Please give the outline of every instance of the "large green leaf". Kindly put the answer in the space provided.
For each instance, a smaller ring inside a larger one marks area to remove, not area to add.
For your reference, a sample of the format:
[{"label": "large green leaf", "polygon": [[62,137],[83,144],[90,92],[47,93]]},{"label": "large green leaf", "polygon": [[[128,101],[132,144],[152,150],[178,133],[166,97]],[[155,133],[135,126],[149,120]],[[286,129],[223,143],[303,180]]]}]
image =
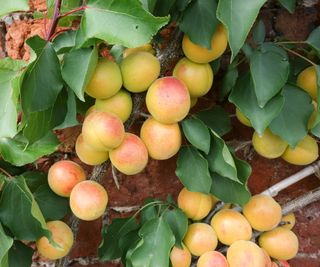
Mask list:
[{"label": "large green leaf", "polygon": [[296,5],[296,0],[278,0],[284,8],[285,7],[290,13],[294,13]]},{"label": "large green leaf", "polygon": [[234,63],[238,63],[237,62],[235,59],[229,66],[228,64],[228,68],[222,80],[221,86],[221,90],[219,92],[219,100],[222,101],[231,91],[235,85],[239,75],[237,67]]},{"label": "large green leaf", "polygon": [[224,24],[228,31],[228,35],[229,45],[231,49],[232,53],[231,60],[232,61],[238,53],[242,47],[246,39],[248,34],[256,19],[260,9],[267,0],[220,0],[218,4],[217,12],[217,16],[220,21]]},{"label": "large green leaf", "polygon": [[308,133],[307,127],[309,118],[313,110],[312,100],[310,96],[303,90],[295,86],[291,85],[286,85],[282,91],[282,94],[284,98],[284,104],[282,109],[278,116],[272,121],[269,127],[272,132],[288,142],[293,149],[299,141]]},{"label": "large green leaf", "polygon": [[32,264],[32,257],[34,252],[32,248],[17,240],[15,240],[14,243],[9,252],[9,267],[30,267]]},{"label": "large green leaf", "polygon": [[265,39],[266,33],[265,24],[264,26],[263,20],[259,20],[253,30],[253,38],[255,43],[257,44],[261,44],[263,43]]},{"label": "large green leaf", "polygon": [[[62,74],[63,78],[68,85],[74,92],[80,100],[84,101],[84,93],[85,89],[91,78],[95,70],[98,59],[98,53],[96,48],[81,48],[83,49],[74,50],[64,56],[64,63],[62,69]],[[78,75],[74,75],[75,72]]]},{"label": "large green leaf", "polygon": [[183,13],[183,17],[180,24],[180,29],[185,33],[186,33],[192,42],[201,46],[211,49],[211,40],[214,33],[219,23],[216,17],[217,4],[216,0],[193,0]]},{"label": "large green leaf", "polygon": [[319,56],[320,54],[320,26],[319,26],[313,30],[308,37],[306,41],[313,49],[315,49]]},{"label": "large green leaf", "polygon": [[0,253],[0,266],[3,267],[9,266],[3,263],[7,261],[8,253],[8,252],[13,244],[13,238],[7,235],[4,231],[4,230],[2,226],[0,222],[0,248],[1,246]]},{"label": "large green leaf", "polygon": [[41,157],[52,153],[58,148],[59,142],[56,136],[49,132],[47,135],[38,141],[29,146],[27,140],[23,138],[20,134],[13,139],[7,138],[0,138],[0,153],[4,159],[14,165],[18,166],[22,166],[26,164],[31,163]]},{"label": "large green leaf", "polygon": [[153,9],[153,12],[150,13],[152,13],[156,16],[165,16],[169,15],[170,11],[173,7],[175,4],[176,0],[163,0],[159,1],[156,1],[155,5]]},{"label": "large green leaf", "polygon": [[101,39],[111,44],[120,44],[129,47],[136,47],[148,43],[151,39],[158,31],[162,27],[168,23],[170,17],[155,17],[144,9],[138,0],[111,0],[107,1],[91,0],[88,4],[81,21],[81,25],[76,38],[76,44],[79,47],[86,43],[89,39],[96,38]]},{"label": "large green leaf", "polygon": [[175,242],[174,236],[169,226],[164,218],[160,217],[149,221],[143,225],[139,232],[139,236],[140,236],[142,240],[132,253],[130,257],[131,262],[133,267],[169,267],[169,257],[170,251]]},{"label": "large green leaf", "polygon": [[[320,105],[318,104],[317,107],[317,114],[316,119],[314,123],[314,125],[312,129],[312,133],[318,137],[320,137]],[[317,80],[317,103],[318,103],[320,103],[319,100],[320,102],[320,65],[316,65],[314,66],[315,68]]]},{"label": "large green leaf", "polygon": [[177,167],[175,172],[184,186],[187,187],[188,190],[193,191],[205,193],[209,193],[211,184],[211,180],[209,172],[208,163],[206,159],[202,156],[198,150],[190,146],[182,147],[180,150],[177,162]]},{"label": "large green leaf", "polygon": [[41,185],[48,184],[47,175],[46,173],[35,171],[27,171],[22,174],[19,176],[23,177],[28,187],[33,194]]},{"label": "large green leaf", "polygon": [[53,47],[57,54],[62,54],[70,51],[75,45],[76,31],[72,30],[70,30],[58,35],[53,41]]},{"label": "large green leaf", "polygon": [[249,73],[241,76],[238,80],[236,85],[233,89],[229,97],[229,101],[235,104],[240,110],[250,121],[254,129],[260,134],[262,134],[266,128],[277,115],[278,115],[282,108],[284,101],[283,95],[277,95],[266,104],[263,108],[259,107],[257,99],[254,91],[253,84]]},{"label": "large green leaf", "polygon": [[43,236],[45,236],[51,239],[51,234],[46,227],[45,220],[40,209],[24,180],[22,176],[18,176],[7,182],[1,195],[0,204],[0,220],[14,235],[18,239],[23,240],[34,241]]},{"label": "large green leaf", "polygon": [[29,9],[29,1],[27,0],[12,0],[8,1],[2,1],[0,7],[0,20],[1,18],[1,17],[9,13],[16,11],[28,11]]}]

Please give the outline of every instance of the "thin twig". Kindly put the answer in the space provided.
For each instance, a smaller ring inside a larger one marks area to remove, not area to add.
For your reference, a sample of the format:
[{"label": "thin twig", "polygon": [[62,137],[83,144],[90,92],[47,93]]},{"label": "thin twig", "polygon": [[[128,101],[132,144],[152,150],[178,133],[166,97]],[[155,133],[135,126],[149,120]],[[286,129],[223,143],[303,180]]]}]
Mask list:
[{"label": "thin twig", "polygon": [[316,66],[316,64],[312,61],[307,58],[308,57],[303,56],[295,51],[286,47],[283,45],[279,44],[279,46],[280,46],[287,51],[303,59],[309,63],[314,66]]},{"label": "thin twig", "polygon": [[54,12],[50,28],[49,32],[46,37],[46,40],[49,41],[50,41],[55,31],[58,24],[60,13],[61,6],[62,2],[62,0],[57,0],[55,1]]},{"label": "thin twig", "polygon": [[113,179],[118,190],[120,189],[119,181],[118,180],[117,175],[117,171],[115,167],[113,167],[115,166],[111,164],[112,174]]},{"label": "thin twig", "polygon": [[4,169],[0,167],[0,171],[10,178],[13,178],[13,176],[5,170]]}]

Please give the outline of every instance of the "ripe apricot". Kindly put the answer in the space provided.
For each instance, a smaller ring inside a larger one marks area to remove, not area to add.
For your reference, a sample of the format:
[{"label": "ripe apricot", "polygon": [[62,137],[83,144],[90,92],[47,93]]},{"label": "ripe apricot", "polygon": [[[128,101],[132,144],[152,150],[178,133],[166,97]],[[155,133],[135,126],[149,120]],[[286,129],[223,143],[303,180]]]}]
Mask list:
[{"label": "ripe apricot", "polygon": [[200,256],[197,262],[197,267],[213,267],[211,266],[218,267],[229,267],[229,265],[225,256],[221,253],[217,251],[209,251],[207,252],[206,252]]},{"label": "ripe apricot", "polygon": [[300,73],[297,78],[297,85],[304,90],[311,96],[313,100],[317,101],[317,76],[316,71],[314,66],[309,66]]},{"label": "ripe apricot", "polygon": [[116,63],[101,57],[98,61],[96,68],[92,77],[85,90],[87,94],[94,98],[98,98],[102,99],[111,97],[119,91],[122,86],[122,79],[121,72],[119,67]]},{"label": "ripe apricot", "polygon": [[249,241],[241,240],[239,240],[235,242],[228,248],[227,253],[227,260],[229,264],[229,267],[265,267],[265,257],[263,252],[260,247],[253,242]]},{"label": "ripe apricot", "polygon": [[211,67],[208,63],[204,64],[195,63],[188,59],[189,58],[183,57],[185,58],[180,59],[174,68],[173,72],[173,76],[177,77],[179,79],[184,82],[188,89],[191,97],[196,98],[194,97],[199,97],[205,95],[209,91],[212,86],[214,76]]},{"label": "ripe apricot", "polygon": [[296,146],[293,150],[290,146],[286,149],[281,157],[286,161],[292,164],[299,165],[306,165],[311,163],[315,161],[318,157],[318,145],[316,140],[312,137],[308,135],[306,135]]},{"label": "ripe apricot", "polygon": [[108,151],[99,151],[95,150],[84,141],[83,136],[81,133],[76,140],[75,149],[77,155],[81,161],[88,165],[98,165],[104,162],[109,159],[109,155]]},{"label": "ripe apricot", "polygon": [[110,112],[116,115],[121,119],[123,123],[129,118],[132,111],[132,107],[133,105],[131,96],[128,92],[124,90],[121,90],[113,96],[109,98],[105,99],[96,99],[95,104],[94,106],[95,110],[106,112]]},{"label": "ripe apricot", "polygon": [[296,221],[294,213],[291,213],[284,215],[281,220],[281,223],[285,223],[284,224],[280,226],[286,228],[290,230],[294,227]]},{"label": "ripe apricot", "polygon": [[266,129],[262,135],[260,135],[256,132],[254,132],[252,139],[252,143],[254,148],[257,153],[266,158],[272,159],[275,158],[280,157],[284,152],[288,146],[288,144],[278,136],[274,134],[268,129]]},{"label": "ripe apricot", "polygon": [[50,187],[57,195],[65,197],[69,197],[72,189],[78,183],[85,180],[86,176],[84,171],[81,166],[74,162],[69,160],[62,160],[53,164],[50,168],[48,172],[48,183]]},{"label": "ripe apricot", "polygon": [[137,93],[142,92],[148,89],[152,82],[157,79],[160,73],[160,63],[158,59],[152,54],[147,52],[140,51],[131,54],[122,60],[120,66],[123,79],[123,84],[126,89],[131,92]]},{"label": "ripe apricot", "polygon": [[138,173],[142,171],[146,167],[148,160],[148,151],[144,143],[139,137],[135,135],[130,133],[126,133],[123,141],[120,146],[110,152],[109,154],[111,162],[119,171],[127,175],[133,175]]},{"label": "ripe apricot", "polygon": [[199,45],[195,44],[191,41],[187,35],[184,35],[182,43],[182,47],[183,51],[187,58],[188,58],[194,62],[199,63],[207,63],[216,59],[223,54],[227,47],[228,39],[226,30],[223,25],[219,25],[216,30],[212,37],[211,42],[211,49],[208,49]]},{"label": "ripe apricot", "polygon": [[250,127],[252,127],[252,125],[249,119],[237,108],[236,109],[236,116],[239,121],[244,125]]},{"label": "ripe apricot", "polygon": [[280,264],[277,266],[282,267],[290,267],[289,263],[287,261],[283,260],[278,260],[278,264]]},{"label": "ripe apricot", "polygon": [[220,242],[226,245],[230,245],[238,240],[250,240],[252,236],[252,229],[249,223],[246,219],[240,212],[230,209],[223,209],[216,213],[213,217],[211,221],[211,225],[215,231],[217,235]]},{"label": "ripe apricot", "polygon": [[117,147],[122,143],[125,133],[123,124],[119,117],[109,112],[93,111],[86,117],[83,123],[82,130],[83,138],[85,142],[95,150],[100,151],[107,151],[113,149]]},{"label": "ripe apricot", "polygon": [[189,225],[188,229],[183,241],[193,256],[200,256],[206,252],[209,251],[214,250],[217,246],[218,241],[217,238],[216,234],[213,228],[209,225],[205,223],[194,223]]},{"label": "ripe apricot", "polygon": [[170,259],[172,266],[173,267],[189,267],[191,263],[191,254],[187,248],[183,245],[183,249],[179,248],[175,246],[172,249],[170,255]]},{"label": "ripe apricot", "polygon": [[190,108],[194,107],[197,103],[198,102],[198,98],[196,97],[191,97],[190,100]]},{"label": "ripe apricot", "polygon": [[259,239],[259,243],[260,247],[264,248],[271,257],[280,260],[288,260],[293,258],[297,255],[299,245],[297,236],[290,230],[282,227],[278,227],[272,230],[262,233]]},{"label": "ripe apricot", "polygon": [[181,144],[181,132],[178,123],[170,124],[164,124],[157,121],[154,118],[150,117],[143,124],[141,128],[140,134],[140,138],[142,139],[146,146],[150,157],[157,160],[163,160],[168,159],[175,155],[179,151]]},{"label": "ripe apricot", "polygon": [[148,90],[146,97],[146,104],[149,111],[156,121],[166,124],[170,124],[178,122],[185,118],[189,111],[190,107],[190,96],[187,88],[183,82],[178,79],[174,77],[164,77],[154,81]]},{"label": "ripe apricot", "polygon": [[75,186],[71,192],[70,199],[69,204],[70,202],[70,207],[75,216],[82,220],[89,221],[94,220],[100,217],[104,212],[106,208],[108,201],[108,195],[106,189],[98,183],[94,181],[88,180],[79,183]]},{"label": "ripe apricot", "polygon": [[36,246],[39,253],[44,257],[53,260],[59,259],[67,255],[72,247],[74,241],[73,238],[73,233],[68,225],[61,221],[50,221],[46,223],[48,229],[51,231],[53,240],[59,247],[53,246],[45,236],[41,237],[40,239],[36,241]]},{"label": "ripe apricot", "polygon": [[261,248],[262,252],[263,251],[265,259],[265,267],[272,267],[272,263],[271,259],[269,255],[265,249]]},{"label": "ripe apricot", "polygon": [[254,229],[260,231],[267,231],[272,229],[278,225],[281,220],[282,216],[282,210],[280,205],[270,196],[260,194],[251,197],[249,201],[244,205],[243,209],[243,213],[246,218]]},{"label": "ripe apricot", "polygon": [[146,44],[138,47],[130,48],[126,48],[123,52],[123,58],[125,58],[131,54],[133,53],[142,51],[152,53],[150,54],[155,55],[155,51],[152,46],[152,45],[148,43]]}]

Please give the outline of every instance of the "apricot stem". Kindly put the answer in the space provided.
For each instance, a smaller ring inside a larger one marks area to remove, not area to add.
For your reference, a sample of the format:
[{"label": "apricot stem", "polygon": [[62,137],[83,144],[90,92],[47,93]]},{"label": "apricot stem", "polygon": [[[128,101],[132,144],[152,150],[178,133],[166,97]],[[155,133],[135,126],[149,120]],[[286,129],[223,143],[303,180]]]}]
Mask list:
[{"label": "apricot stem", "polygon": [[115,168],[113,164],[111,164],[112,174],[113,179],[118,190],[120,189],[119,181],[118,181],[116,168]]}]

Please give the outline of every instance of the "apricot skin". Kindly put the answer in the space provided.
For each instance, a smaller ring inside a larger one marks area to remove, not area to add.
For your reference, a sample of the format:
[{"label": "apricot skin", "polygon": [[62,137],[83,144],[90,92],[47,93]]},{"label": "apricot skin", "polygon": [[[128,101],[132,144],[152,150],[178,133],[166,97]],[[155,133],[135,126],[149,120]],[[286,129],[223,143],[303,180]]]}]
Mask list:
[{"label": "apricot skin", "polygon": [[146,105],[149,111],[155,120],[165,124],[170,124],[175,123],[180,121],[186,117],[189,111],[190,107],[190,96],[187,87],[178,79],[174,77],[164,77],[154,81],[148,90],[146,97]]},{"label": "apricot skin", "polygon": [[94,181],[88,181],[84,181],[76,185],[73,189],[70,196],[70,207],[75,216],[82,220],[89,221],[95,220],[101,216],[104,212],[106,208],[108,201],[108,195],[105,189],[98,183]]},{"label": "apricot skin", "polygon": [[191,254],[188,249],[184,246],[183,245],[183,249],[174,246],[171,251],[170,255],[170,259],[172,266],[173,267],[189,267],[191,263],[192,258]]},{"label": "apricot skin", "polygon": [[157,160],[165,160],[170,158],[176,154],[179,150],[181,146],[181,133],[178,123],[170,124],[171,125],[161,123],[155,120],[154,118],[150,117],[143,124],[141,128],[140,134],[140,138],[142,139],[146,146],[150,157]]},{"label": "apricot skin", "polygon": [[122,85],[122,79],[121,72],[119,66],[115,63],[106,59],[99,59],[94,73],[92,77],[85,90],[87,94],[95,98],[103,99],[111,97],[119,91]]},{"label": "apricot skin", "polygon": [[135,135],[130,133],[126,133],[123,141],[120,146],[110,152],[109,154],[111,162],[119,171],[127,175],[133,175],[138,173],[142,171],[146,167],[148,160],[148,151],[144,143],[139,137]]},{"label": "apricot skin", "polygon": [[93,149],[84,141],[83,136],[81,133],[76,140],[75,149],[77,155],[81,161],[88,165],[97,165],[101,164],[106,161],[109,157],[109,153],[106,151],[97,151]]},{"label": "apricot skin", "polygon": [[299,244],[297,236],[290,230],[282,227],[278,227],[270,231],[262,233],[259,239],[259,243],[260,247],[264,248],[271,257],[280,260],[287,260],[291,259],[295,257],[298,251]]},{"label": "apricot skin", "polygon": [[218,241],[217,238],[216,234],[212,227],[207,224],[203,223],[194,223],[189,225],[188,229],[183,241],[193,256],[200,256],[204,253],[208,251],[214,250],[217,246]]},{"label": "apricot skin", "polygon": [[283,216],[281,220],[281,222],[286,223],[280,227],[282,227],[286,228],[290,230],[294,227],[296,221],[294,213],[290,213],[288,214]]},{"label": "apricot skin", "polygon": [[95,110],[106,112],[110,112],[116,115],[120,118],[123,123],[130,117],[132,110],[133,105],[131,96],[128,92],[124,90],[121,90],[113,96],[107,99],[96,99],[95,105],[94,106]]},{"label": "apricot skin", "polygon": [[252,125],[249,119],[237,108],[236,109],[236,116],[239,121],[244,125],[250,127],[252,127]]},{"label": "apricot skin", "polygon": [[186,58],[182,58],[176,65],[173,71],[173,75],[179,79],[184,82],[188,89],[191,97],[194,98],[200,97],[204,95],[209,91],[212,86],[213,80],[213,72],[209,64],[200,64],[193,62]]},{"label": "apricot skin", "polygon": [[78,183],[85,180],[86,176],[84,171],[81,166],[76,163],[72,161],[66,160],[62,160],[53,164],[50,168],[48,172],[48,182],[51,189],[58,195],[64,197],[69,197],[72,189]]},{"label": "apricot skin", "polygon": [[227,260],[223,254],[217,251],[208,251],[200,256],[197,262],[197,267],[213,267],[211,266],[218,267],[229,267]]},{"label": "apricot skin", "polygon": [[39,253],[44,257],[53,260],[59,259],[67,255],[72,247],[73,243],[73,233],[68,225],[61,221],[51,221],[47,222],[47,226],[49,230],[50,230],[52,234],[52,238],[54,241],[61,248],[57,248],[52,245],[46,237],[42,237],[36,241],[36,246]]},{"label": "apricot skin", "polygon": [[297,85],[304,90],[311,96],[313,100],[317,101],[317,78],[316,71],[314,66],[309,66],[300,73],[297,78]]},{"label": "apricot skin", "polygon": [[134,53],[142,51],[152,53],[150,54],[155,55],[155,51],[152,46],[151,44],[147,43],[147,44],[137,47],[132,48],[128,48],[124,50],[123,54],[123,58],[125,58],[131,54]]},{"label": "apricot skin", "polygon": [[224,27],[225,26],[219,25],[216,30],[211,40],[211,48],[210,50],[206,48],[199,45],[195,44],[191,41],[187,35],[184,35],[184,37],[182,43],[182,47],[183,51],[187,58],[188,58],[194,62],[199,63],[207,63],[216,59],[222,55],[226,49],[228,41],[227,33]]},{"label": "apricot skin", "polygon": [[141,51],[130,54],[125,58],[124,58],[120,65],[122,75],[123,79],[123,85],[128,91],[136,93],[146,91],[153,81],[159,77],[160,71],[160,63],[158,59],[150,53]]},{"label": "apricot skin", "polygon": [[281,207],[272,197],[265,195],[259,194],[261,195],[256,195],[250,198],[250,200],[244,205],[243,209],[243,213],[246,218],[254,229],[260,231],[267,231],[272,229],[278,225],[281,220],[282,216],[282,212]]},{"label": "apricot skin", "polygon": [[229,209],[221,210],[214,215],[211,221],[211,225],[215,231],[217,235],[220,242],[226,245],[230,245],[238,240],[250,240],[252,235],[252,229],[249,223],[243,215],[239,212],[234,210]]}]

